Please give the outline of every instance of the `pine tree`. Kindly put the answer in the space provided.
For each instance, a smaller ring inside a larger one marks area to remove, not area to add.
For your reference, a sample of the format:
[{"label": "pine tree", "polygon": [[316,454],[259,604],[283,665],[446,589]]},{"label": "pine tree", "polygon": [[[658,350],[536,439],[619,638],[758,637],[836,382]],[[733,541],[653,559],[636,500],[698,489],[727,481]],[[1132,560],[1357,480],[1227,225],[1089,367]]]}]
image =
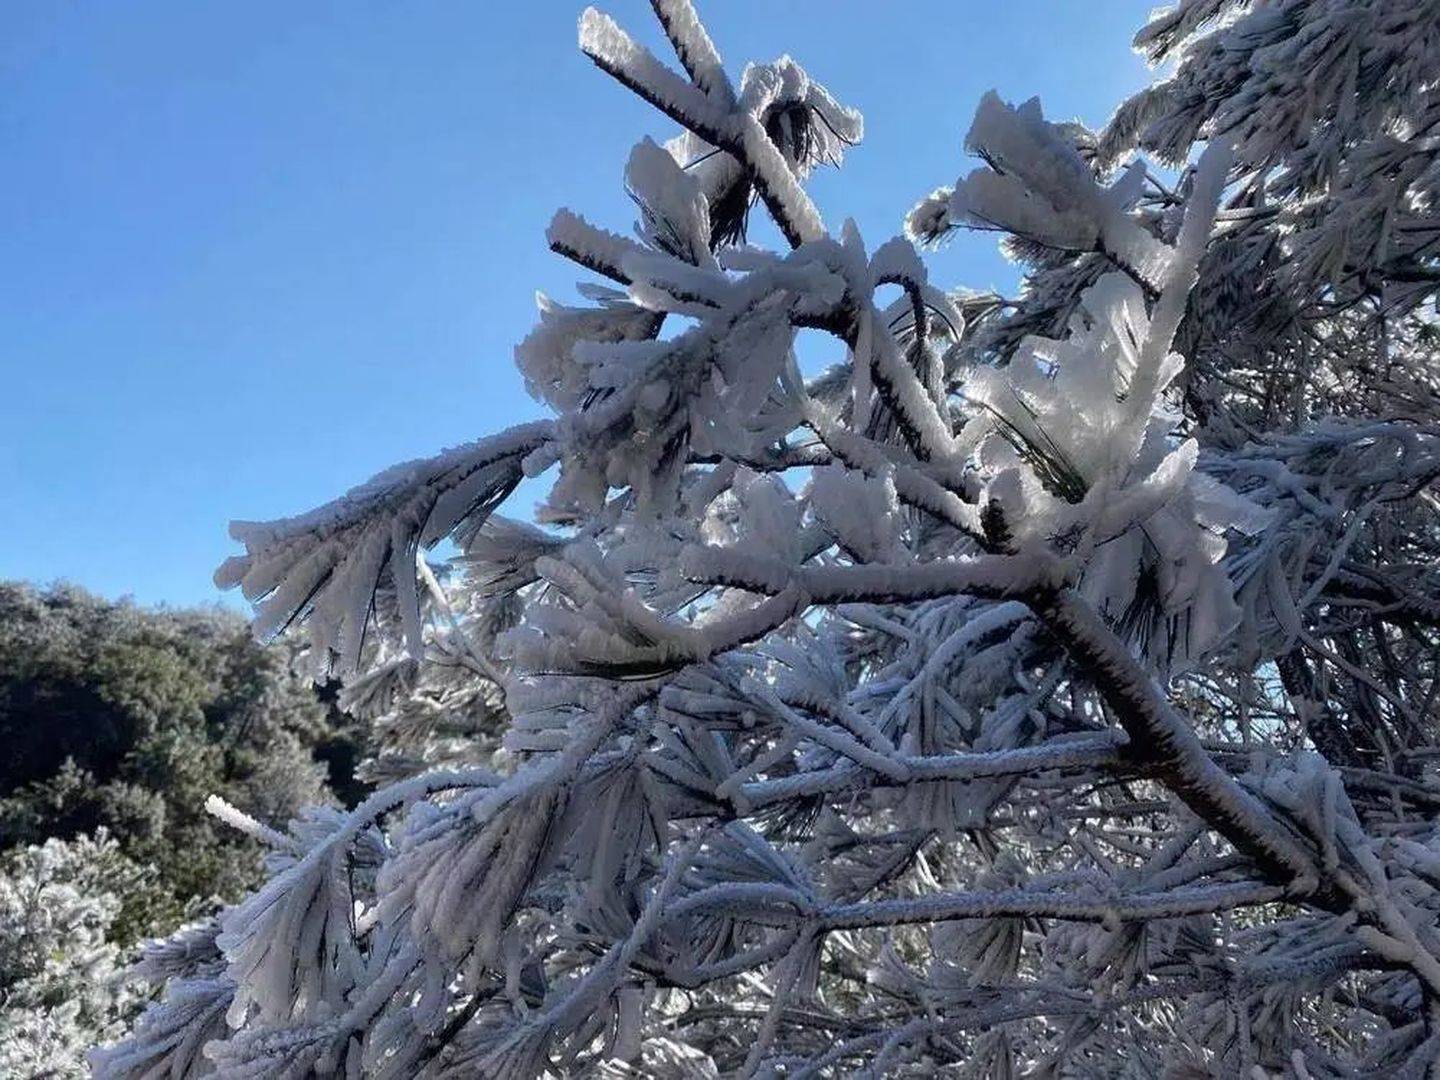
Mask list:
[{"label": "pine tree", "polygon": [[[553,417],[393,468],[309,515],[232,529],[246,549],[216,576],[255,601],[260,634],[302,624],[315,667],[349,680],[348,699],[385,721],[392,740],[373,772],[392,781],[351,811],[314,811],[282,832],[217,802],[216,813],[271,845],[270,879],[257,893],[146,957],[143,973],[167,988],[129,1040],[96,1056],[100,1076],[931,1076],[1423,1075],[1440,1061],[1440,787],[1434,774],[1440,646],[1435,385],[1437,27],[1422,2],[1186,2],[1141,33],[1141,46],[1179,66],[1096,135],[987,95],[966,140],[984,165],[911,211],[907,238],[867,245],[852,223],[830,232],[802,182],[861,141],[861,120],[788,57],[730,76],[687,0],[652,0],[682,70],[669,67],[594,9],[581,17],[580,46],[598,66],[683,128],[669,144],[639,143],[624,172],[641,217],[631,238],[561,210],[547,232],[551,248],[593,274],[575,307],[548,300],[515,359]],[[912,240],[937,241],[957,225],[999,229],[1035,268],[1016,302],[933,286]],[[522,477],[559,471],[536,527],[494,513]],[[807,378],[792,347],[802,329],[833,338],[838,363]],[[751,212],[769,216],[789,250],[770,252],[745,241]],[[438,575],[423,554],[448,537],[463,554]],[[1176,173],[1135,160],[1114,171],[1138,144]]]},{"label": "pine tree", "polygon": [[14,849],[0,855],[0,1074],[9,1077],[85,1077],[85,1054],[98,1041],[118,1038],[139,1012],[144,997],[122,978],[123,951],[109,939],[128,897],[146,891],[153,874],[122,855],[116,842],[102,831],[96,835]]}]

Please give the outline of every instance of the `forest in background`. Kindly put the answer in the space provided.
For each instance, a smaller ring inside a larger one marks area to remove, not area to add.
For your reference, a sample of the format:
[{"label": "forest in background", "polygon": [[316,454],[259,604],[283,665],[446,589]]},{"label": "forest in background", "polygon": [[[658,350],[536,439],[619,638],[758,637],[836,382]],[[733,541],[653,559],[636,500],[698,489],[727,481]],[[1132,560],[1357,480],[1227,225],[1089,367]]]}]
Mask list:
[{"label": "forest in background", "polygon": [[80,1071],[90,1046],[121,1031],[145,999],[117,977],[140,943],[210,914],[263,881],[262,846],[204,810],[211,794],[266,822],[282,826],[304,806],[352,806],[368,788],[355,774],[363,746],[359,727],[336,705],[336,694],[293,672],[294,649],[258,644],[243,618],[222,608],[150,609],[96,597],[77,587],[0,583],[0,814],[0,1076],[44,1076]]}]

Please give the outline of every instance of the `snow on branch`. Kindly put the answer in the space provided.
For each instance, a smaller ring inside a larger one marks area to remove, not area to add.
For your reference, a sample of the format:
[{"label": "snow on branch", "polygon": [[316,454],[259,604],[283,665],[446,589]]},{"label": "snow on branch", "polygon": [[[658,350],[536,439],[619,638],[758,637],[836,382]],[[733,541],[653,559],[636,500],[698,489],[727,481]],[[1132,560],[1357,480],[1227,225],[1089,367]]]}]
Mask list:
[{"label": "snow on branch", "polygon": [[701,90],[725,104],[733,104],[734,90],[724,72],[721,57],[689,0],[652,0],[652,7],[686,72]]},{"label": "snow on branch", "polygon": [[[1180,67],[1097,134],[985,96],[965,144],[985,165],[911,211],[909,236],[933,242],[963,225],[999,230],[1029,272],[1017,298],[938,288],[909,239],[868,247],[852,221],[830,236],[801,183],[859,143],[861,121],[788,56],[730,77],[689,0],[652,0],[675,69],[593,9],[580,19],[584,54],[685,130],[618,155],[636,221],[625,235],[560,210],[545,235],[551,248],[595,276],[569,304],[546,299],[514,362],[553,418],[395,468],[308,516],[234,528],[247,550],[216,575],[257,603],[259,633],[307,624],[313,661],[346,677],[343,701],[369,724],[375,793],[352,810],[311,809],[284,828],[215,803],[214,813],[267,846],[265,883],[212,921],[144,951],[136,976],[167,987],[127,1041],[95,1056],[99,1075],[633,1076],[830,1075],[1418,1075],[1437,1059],[1428,1002],[1440,994],[1440,733],[1434,719],[1440,675],[1440,418],[1433,299],[1432,114],[1395,89],[1434,86],[1440,63],[1424,1],[1266,5],[1186,0],[1140,42]],[[520,479],[558,472],[531,525],[492,513]],[[1178,179],[1137,162],[1106,175],[1138,143],[1182,149]],[[786,238],[779,252],[746,243],[747,211],[761,200]],[[419,561],[444,536],[455,558]]]},{"label": "snow on branch", "polygon": [[1069,251],[1102,250],[1145,286],[1157,292],[1165,279],[1169,258],[1166,248],[1128,215],[1144,171],[1127,171],[1111,188],[1101,188],[1087,164],[1061,130],[1043,119],[1038,98],[1016,108],[1003,103],[992,90],[982,98],[965,143],[967,149],[988,163],[913,210],[908,220],[913,237],[932,240],[955,226],[1005,231],[1045,247]]},{"label": "snow on branch", "polygon": [[333,664],[345,672],[357,669],[367,630],[376,621],[377,593],[386,588],[393,590],[405,639],[413,654],[421,649],[421,617],[416,564],[421,552],[463,525],[484,519],[509,493],[521,477],[521,460],[551,439],[551,424],[539,421],[432,457],[392,467],[331,503],[303,515],[267,523],[234,522],[230,534],[246,546],[247,554],[230,558],[214,575],[220,588],[238,587],[257,608],[255,634],[266,638],[296,621],[306,622],[311,642],[311,663],[320,671]]},{"label": "snow on branch", "polygon": [[[611,18],[590,7],[580,18],[580,48],[602,69],[705,142],[738,160],[785,236],[795,246],[826,234],[817,211],[800,184],[796,169],[807,167],[816,152],[806,144],[799,154],[787,154],[775,142],[766,126],[767,119],[785,127],[796,122],[786,108],[792,105],[806,118],[807,133],[778,132],[786,145],[810,138],[808,114],[813,111],[838,140],[848,144],[859,140],[859,116],[840,107],[824,89],[814,85],[788,57],[771,67],[749,69],[739,103],[718,89],[726,87],[717,56],[693,30],[698,26],[686,4],[657,6],[668,26],[681,35],[675,44],[682,60],[698,65],[693,83],[671,71],[623,31]],[[823,146],[827,136],[815,133]]]},{"label": "snow on branch", "polygon": [[778,559],[722,547],[697,545],[687,548],[681,557],[685,575],[696,582],[724,585],[777,596],[790,589],[800,589],[811,602],[825,604],[907,602],[964,594],[1002,598],[1026,594],[1040,588],[1054,587],[1066,580],[1064,565],[1039,553],[1009,556],[986,556],[942,560],[913,566],[791,566]]}]

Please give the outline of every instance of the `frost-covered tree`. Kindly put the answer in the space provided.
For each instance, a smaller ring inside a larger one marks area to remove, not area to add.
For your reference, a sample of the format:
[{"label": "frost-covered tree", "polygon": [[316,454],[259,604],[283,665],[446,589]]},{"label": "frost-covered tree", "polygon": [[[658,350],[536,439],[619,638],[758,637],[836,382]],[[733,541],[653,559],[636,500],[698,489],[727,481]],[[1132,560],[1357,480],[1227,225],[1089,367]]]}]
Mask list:
[{"label": "frost-covered tree", "polygon": [[[1134,45],[1154,63],[1173,63],[1173,71],[1123,104],[1103,131],[1093,133],[1071,126],[1065,134],[1103,175],[1126,169],[1116,191],[1151,231],[1171,227],[1184,197],[1184,180],[1129,156],[1141,147],[1163,166],[1183,166],[1205,140],[1223,136],[1233,143],[1237,163],[1177,341],[1188,360],[1181,382],[1188,414],[1213,438],[1238,444],[1253,432],[1341,412],[1435,418],[1437,382],[1433,365],[1410,363],[1416,331],[1434,352],[1434,298],[1440,274],[1440,108],[1435,91],[1440,25],[1432,0],[1275,0],[1186,0],[1156,15]],[[1009,230],[1007,250],[1033,268],[1024,294],[1015,305],[974,297],[979,314],[964,348],[979,360],[1002,361],[1028,333],[1059,337],[1089,284],[1115,266],[1116,251],[1091,232],[1036,229],[1031,221],[991,214],[983,175],[937,192],[911,214],[912,234],[933,241],[958,225]]]},{"label": "frost-covered tree", "polygon": [[108,938],[127,896],[144,891],[151,874],[124,856],[115,841],[104,833],[19,848],[0,854],[0,1075],[17,1078],[86,1076],[85,1055],[98,1041],[118,1038],[140,1010],[143,999],[122,977],[122,953]]},{"label": "frost-covered tree", "polygon": [[[788,57],[730,76],[687,0],[652,0],[681,70],[668,66],[595,10],[581,17],[580,45],[598,66],[683,128],[667,145],[641,141],[624,170],[640,219],[629,237],[559,212],[549,245],[591,273],[579,305],[547,301],[516,362],[553,417],[399,466],[306,516],[232,529],[246,549],[217,574],[256,602],[261,635],[303,624],[314,664],[348,679],[347,699],[388,732],[371,773],[389,782],[353,810],[311,812],[282,833],[217,801],[214,812],[271,845],[269,882],[248,899],[147,955],[142,974],[166,988],[130,1039],[94,1058],[101,1076],[987,1076],[1420,1076],[1440,1061],[1440,786],[1434,773],[1440,681],[1433,316],[1435,255],[1411,226],[1434,213],[1432,110],[1440,53],[1424,3],[1186,3],[1145,32],[1147,48],[1181,53],[1174,76],[1097,136],[987,95],[966,141],[985,165],[910,213],[911,237],[934,241],[956,224],[998,228],[1039,267],[1016,303],[937,289],[909,239],[867,245],[852,224],[830,231],[802,182],[861,140],[861,120]],[[1393,178],[1388,242],[1313,261],[1341,204],[1360,215],[1367,160],[1387,139],[1413,143],[1429,178]],[[558,471],[536,526],[495,514],[522,477]],[[1399,409],[1362,337],[1378,319],[1419,407]],[[809,376],[795,359],[798,333],[831,338],[836,365]],[[1328,180],[1286,180],[1315,138],[1332,138]],[[1295,407],[1278,408],[1245,381],[1259,363],[1274,366]],[[1139,141],[1179,172],[1108,171]],[[758,206],[789,248],[768,252],[745,241]],[[438,575],[422,554],[447,537],[462,554]]]}]

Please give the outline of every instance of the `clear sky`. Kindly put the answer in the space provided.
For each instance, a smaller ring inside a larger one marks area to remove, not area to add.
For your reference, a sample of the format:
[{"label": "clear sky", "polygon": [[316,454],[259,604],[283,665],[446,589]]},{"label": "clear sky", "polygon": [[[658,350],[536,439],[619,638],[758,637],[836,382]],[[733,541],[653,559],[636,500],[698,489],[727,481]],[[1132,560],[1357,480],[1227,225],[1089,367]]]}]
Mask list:
[{"label": "clear sky", "polygon": [[[230,4],[179,0],[4,0],[0,19],[0,578],[67,579],[106,595],[180,604],[218,599],[209,575],[234,548],[225,531],[229,518],[267,519],[309,509],[383,468],[539,414],[512,367],[511,350],[531,326],[536,289],[569,299],[576,273],[545,249],[542,230],[560,205],[623,232],[634,217],[619,178],[632,142],[674,129],[577,53],[573,0],[255,0]],[[1039,95],[1049,116],[1098,123],[1151,76],[1127,45],[1155,0],[701,0],[701,12],[731,70],[788,52],[866,118],[866,138],[839,173],[821,174],[811,188],[832,227],[853,216],[872,247],[898,232],[904,212],[922,195],[971,168],[959,146],[980,94],[992,87],[1012,101]],[[1016,273],[996,255],[993,236],[964,235],[930,262],[938,284],[1012,287]],[[600,4],[660,54],[663,46],[644,0]]]}]

